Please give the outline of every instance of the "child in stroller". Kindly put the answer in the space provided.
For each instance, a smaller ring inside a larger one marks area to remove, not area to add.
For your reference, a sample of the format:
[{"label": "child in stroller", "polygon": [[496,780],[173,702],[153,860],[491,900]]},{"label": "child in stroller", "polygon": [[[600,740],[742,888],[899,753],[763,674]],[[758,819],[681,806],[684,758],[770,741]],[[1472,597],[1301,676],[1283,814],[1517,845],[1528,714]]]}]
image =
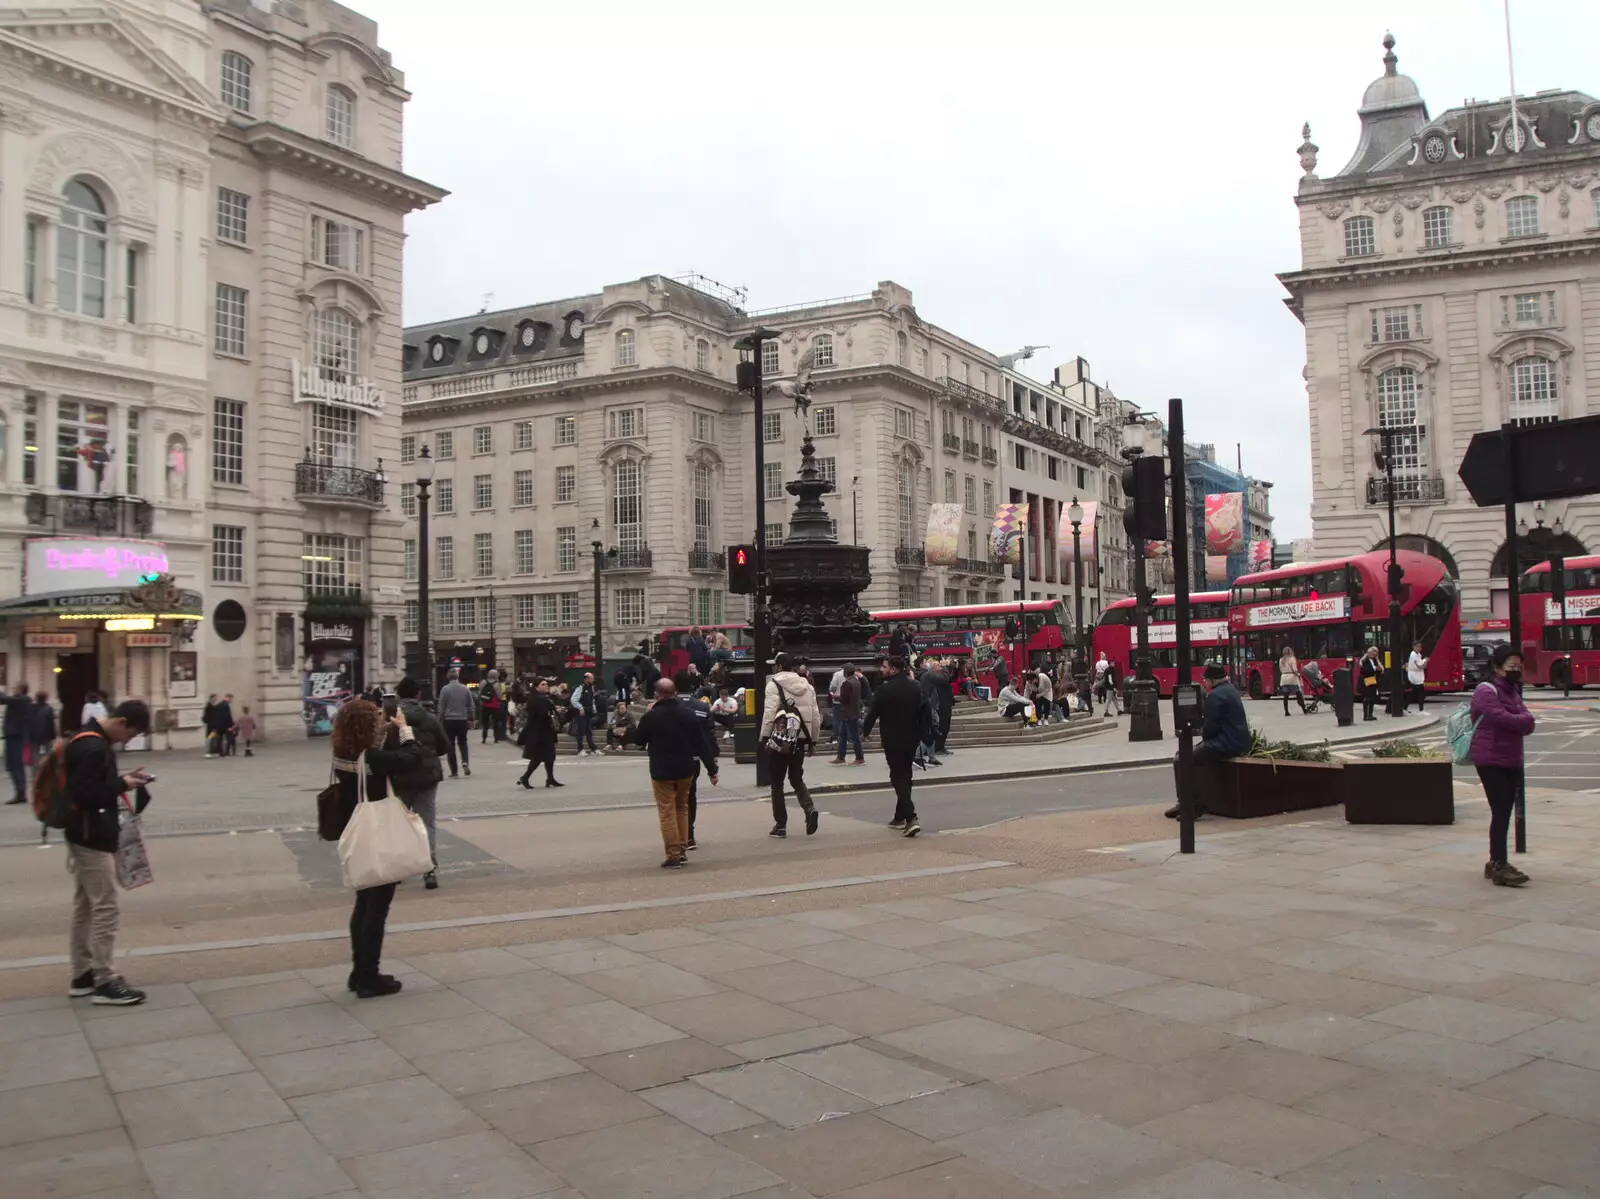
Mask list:
[{"label": "child in stroller", "polygon": [[1307,714],[1316,712],[1322,702],[1331,702],[1333,691],[1332,685],[1321,673],[1317,661],[1311,660],[1302,664],[1300,668],[1303,687],[1304,709]]}]

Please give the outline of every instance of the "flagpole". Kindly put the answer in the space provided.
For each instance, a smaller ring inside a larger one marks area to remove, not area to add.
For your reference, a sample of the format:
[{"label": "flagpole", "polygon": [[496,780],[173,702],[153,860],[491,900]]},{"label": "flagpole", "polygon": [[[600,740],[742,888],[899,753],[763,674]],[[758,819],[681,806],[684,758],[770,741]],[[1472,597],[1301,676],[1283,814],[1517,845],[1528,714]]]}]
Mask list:
[{"label": "flagpole", "polygon": [[1519,152],[1521,140],[1516,86],[1515,81],[1510,12],[1510,0],[1503,0],[1503,5],[1511,104],[1511,122],[1508,146],[1508,152],[1513,153]]}]

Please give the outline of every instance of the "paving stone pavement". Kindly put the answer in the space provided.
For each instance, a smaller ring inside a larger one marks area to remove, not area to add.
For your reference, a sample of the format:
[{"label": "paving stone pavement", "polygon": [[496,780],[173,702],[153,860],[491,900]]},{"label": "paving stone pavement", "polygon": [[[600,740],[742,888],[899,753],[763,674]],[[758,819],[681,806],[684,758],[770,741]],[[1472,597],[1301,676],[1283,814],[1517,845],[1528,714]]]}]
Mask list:
[{"label": "paving stone pavement", "polygon": [[421,955],[385,963],[406,985],[400,996],[360,1002],[344,990],[345,966],[154,987],[145,1007],[115,1011],[54,995],[0,1004],[0,1194],[9,1199],[79,1196],[103,1199],[526,1199],[770,1199],[841,1195],[862,1199],[1221,1199],[1600,1197],[1600,813],[1586,796],[1562,793],[1542,805],[1528,889],[1495,889],[1481,878],[1481,828],[1360,828],[1325,819],[1210,835],[1191,858],[1165,844],[1125,847],[1117,871],[699,926]]}]

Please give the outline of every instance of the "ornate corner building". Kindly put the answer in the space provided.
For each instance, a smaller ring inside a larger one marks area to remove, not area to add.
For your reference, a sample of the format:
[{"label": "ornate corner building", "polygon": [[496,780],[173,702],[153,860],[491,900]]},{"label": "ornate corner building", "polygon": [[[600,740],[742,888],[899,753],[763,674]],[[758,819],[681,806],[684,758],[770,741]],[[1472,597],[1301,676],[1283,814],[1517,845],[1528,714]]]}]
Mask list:
[{"label": "ornate corner building", "polygon": [[[1501,510],[1476,508],[1455,473],[1473,434],[1508,423],[1533,423],[1600,413],[1600,102],[1580,92],[1557,90],[1452,108],[1432,117],[1414,81],[1398,72],[1392,35],[1384,37],[1384,73],[1367,88],[1360,107],[1361,136],[1353,157],[1337,174],[1321,179],[1309,125],[1303,131],[1299,188],[1302,269],[1280,275],[1290,308],[1305,326],[1307,391],[1311,418],[1314,540],[1322,557],[1364,552],[1385,543],[1389,479],[1373,465],[1377,427],[1395,428],[1393,481],[1402,545],[1441,557],[1460,581],[1466,615],[1505,615],[1505,574],[1514,561],[1524,568],[1547,552],[1505,543]],[[1558,546],[1573,555],[1600,544],[1600,499],[1558,502],[1534,518],[1562,522]]]},{"label": "ornate corner building", "polygon": [[[402,218],[445,193],[401,171],[403,78],[377,44],[376,24],[333,2],[107,0],[71,8],[15,6],[0,13],[0,674],[58,698],[70,728],[87,690],[148,699],[168,737],[195,742],[205,695],[232,692],[275,736],[298,735],[316,722],[318,688],[358,685],[399,662],[400,576],[398,516],[389,511],[381,462],[397,458]],[[152,592],[148,575],[172,576]]]}]

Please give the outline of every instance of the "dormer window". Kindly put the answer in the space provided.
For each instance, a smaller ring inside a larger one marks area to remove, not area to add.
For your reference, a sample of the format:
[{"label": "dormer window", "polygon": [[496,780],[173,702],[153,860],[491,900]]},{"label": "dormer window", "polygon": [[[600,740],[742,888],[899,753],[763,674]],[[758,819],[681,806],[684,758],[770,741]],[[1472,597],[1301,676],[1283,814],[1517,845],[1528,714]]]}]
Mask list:
[{"label": "dormer window", "polygon": [[563,339],[568,344],[575,344],[582,340],[586,326],[582,312],[571,312],[563,319]]},{"label": "dormer window", "polygon": [[516,354],[528,354],[542,348],[548,334],[548,326],[536,321],[527,320],[520,323],[516,328],[513,340],[512,352]]},{"label": "dormer window", "polygon": [[425,366],[436,367],[450,364],[454,361],[456,349],[458,342],[456,338],[437,336],[429,339],[427,344],[426,361]]},{"label": "dormer window", "polygon": [[417,364],[419,353],[419,347],[409,343],[402,346],[402,366],[403,372],[408,372],[414,369]]},{"label": "dormer window", "polygon": [[355,97],[351,90],[336,84],[327,88],[325,114],[325,139],[338,147],[353,148]]},{"label": "dormer window", "polygon": [[502,331],[481,327],[473,332],[470,343],[470,356],[474,359],[481,359],[497,355],[501,346],[503,335]]}]

